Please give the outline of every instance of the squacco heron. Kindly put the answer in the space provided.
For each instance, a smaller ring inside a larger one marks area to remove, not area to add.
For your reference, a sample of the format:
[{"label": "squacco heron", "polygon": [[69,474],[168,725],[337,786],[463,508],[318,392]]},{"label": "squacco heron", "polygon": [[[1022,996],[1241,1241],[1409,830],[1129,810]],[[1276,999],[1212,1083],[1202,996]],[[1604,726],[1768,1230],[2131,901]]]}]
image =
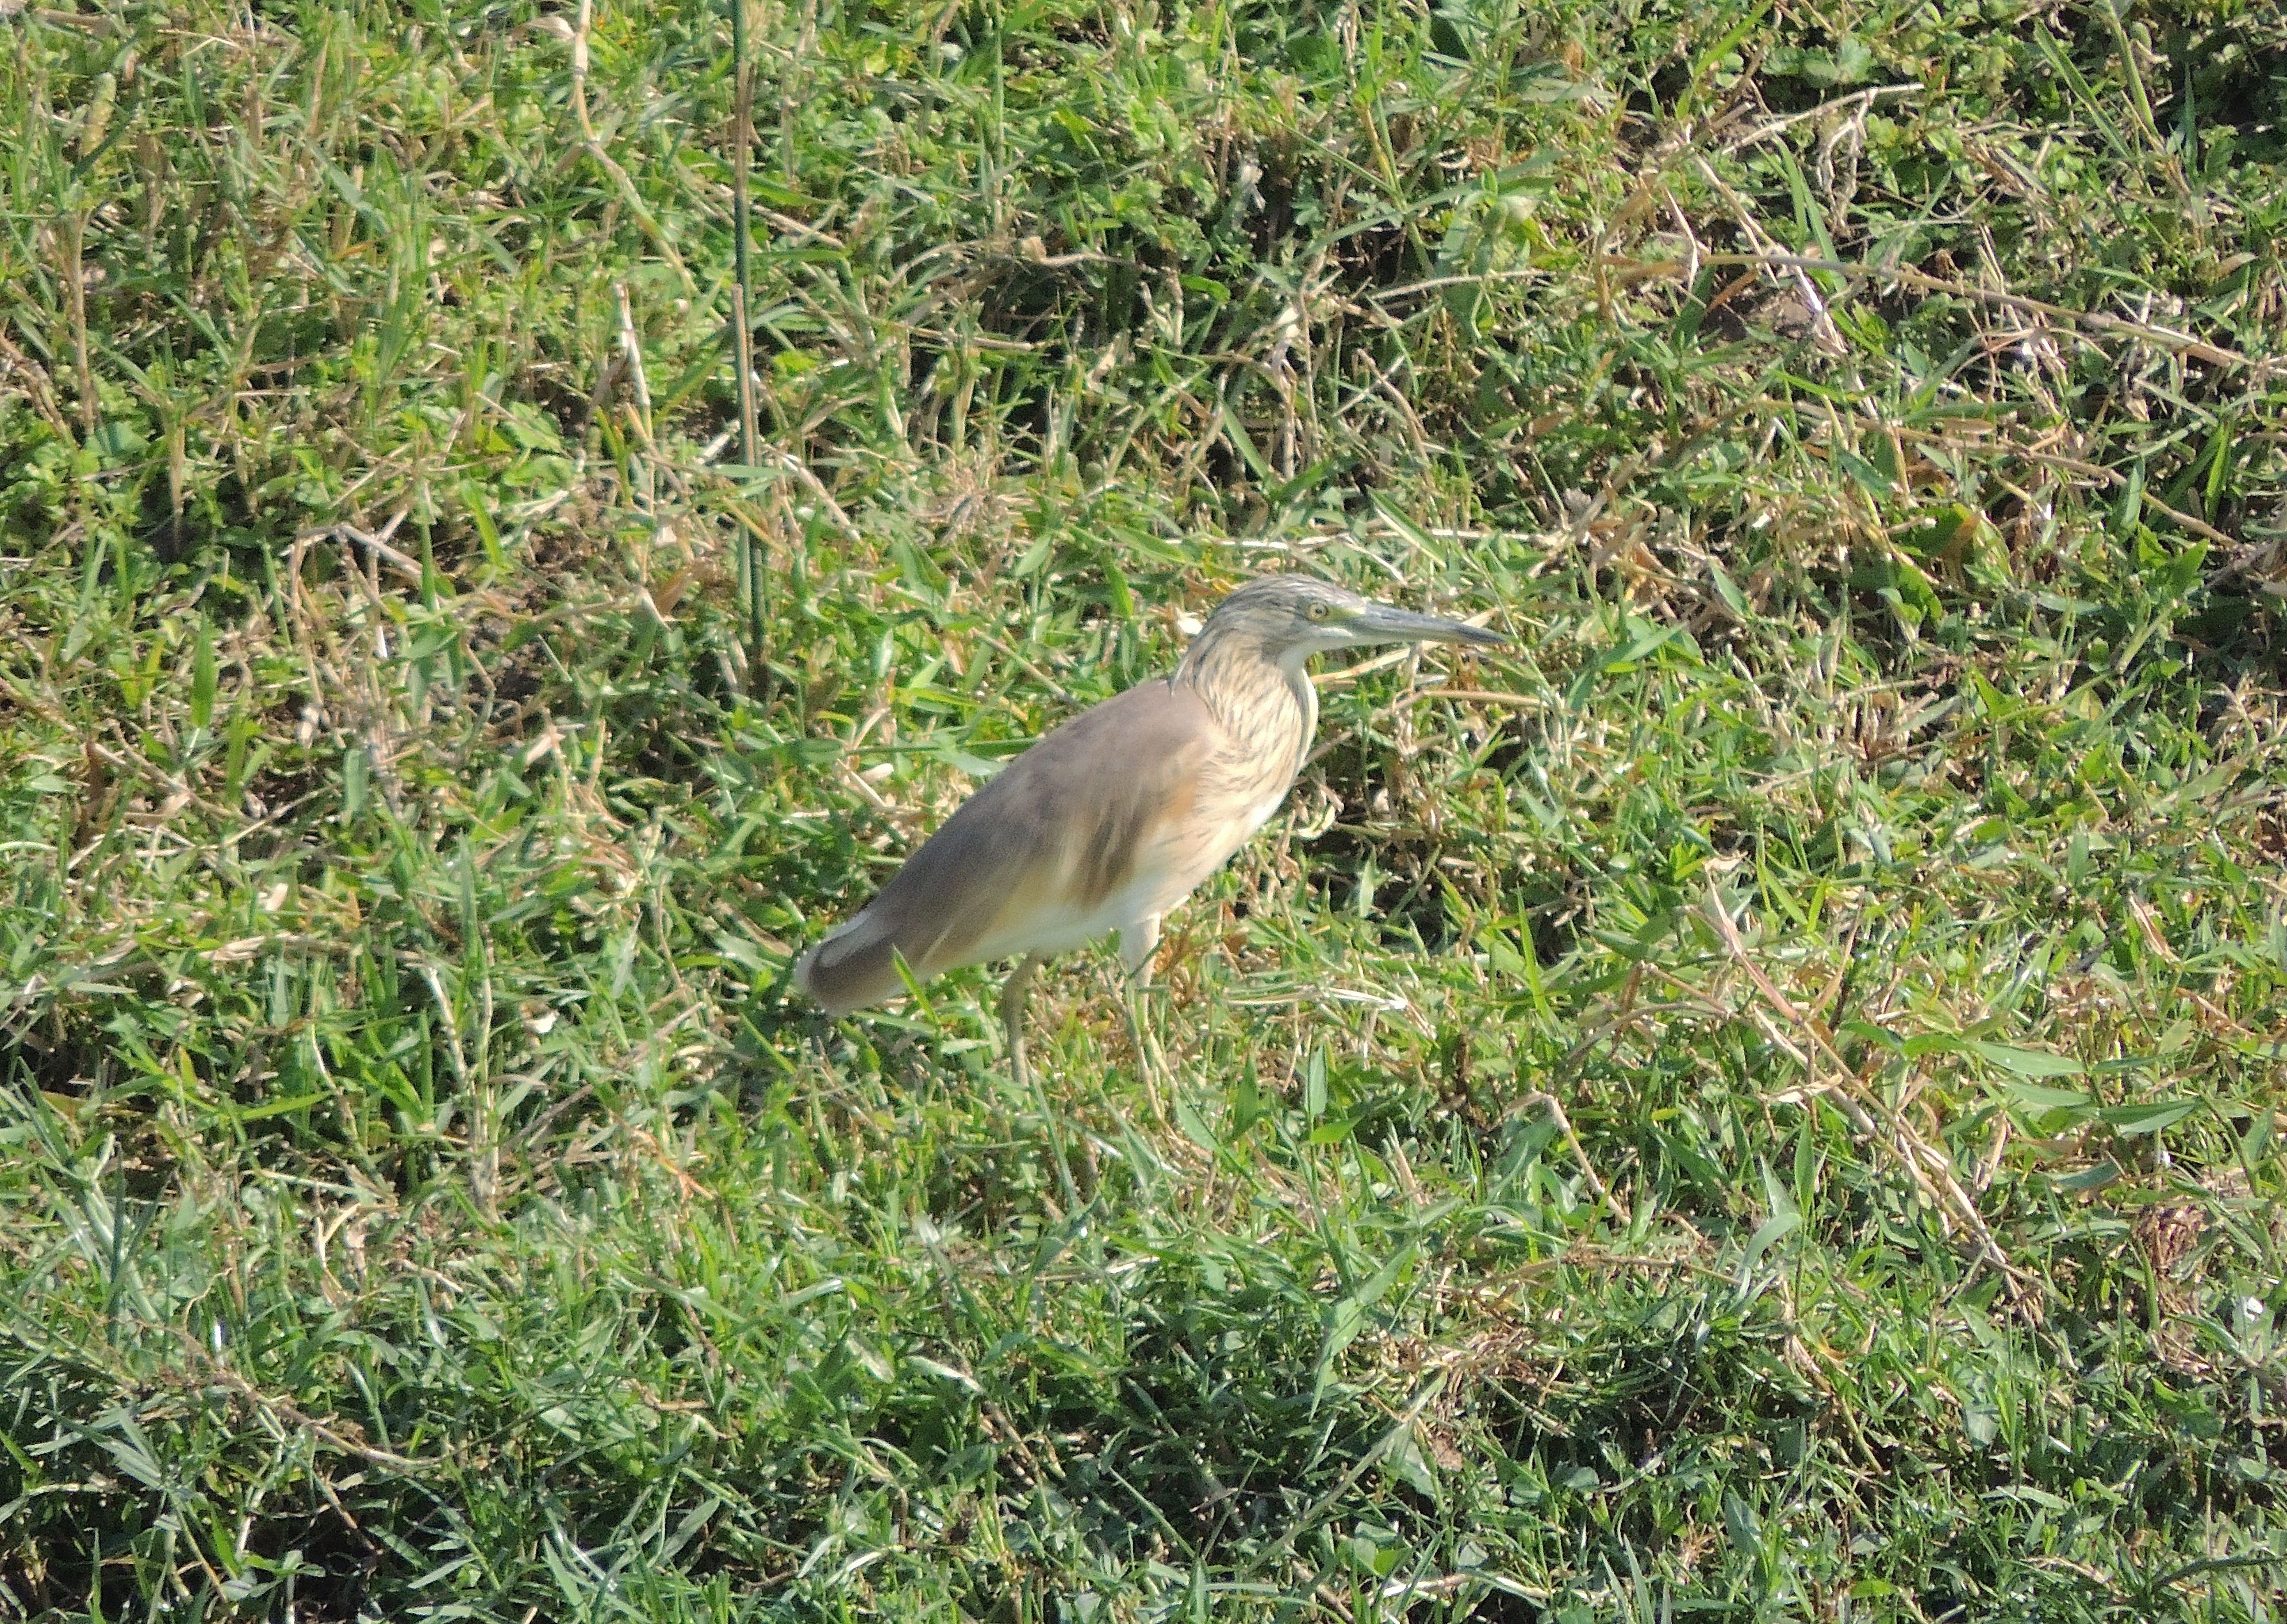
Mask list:
[{"label": "squacco heron", "polygon": [[1272,574],[1244,584],[1219,604],[1171,676],[1145,682],[1104,701],[1040,739],[962,804],[862,910],[807,951],[794,970],[797,988],[835,1017],[887,999],[903,990],[898,958],[916,982],[962,966],[1018,956],[1000,1002],[1009,1058],[1019,1087],[1029,1086],[1022,1032],[1028,984],[1038,963],[1116,931],[1131,981],[1143,978],[1164,916],[1231,857],[1279,808],[1313,741],[1318,703],[1304,662],[1324,650],[1418,640],[1499,646],[1508,638],[1472,625],[1390,608],[1314,578]]}]

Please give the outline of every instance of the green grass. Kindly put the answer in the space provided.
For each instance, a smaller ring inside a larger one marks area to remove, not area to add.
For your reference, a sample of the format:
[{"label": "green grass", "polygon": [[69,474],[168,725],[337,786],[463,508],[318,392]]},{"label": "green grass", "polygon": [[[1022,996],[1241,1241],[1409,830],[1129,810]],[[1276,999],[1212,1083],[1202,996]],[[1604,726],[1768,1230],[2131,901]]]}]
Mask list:
[{"label": "green grass", "polygon": [[[2287,21],[2256,0],[1349,4],[754,5],[757,456],[742,463],[730,336],[734,80],[725,8],[185,4],[11,9],[0,69],[0,1619],[2278,1620],[2287,1578],[2287,1174],[2276,1128],[2287,1052]],[[1414,607],[1491,609],[1515,656],[1378,661],[1325,682],[1321,750],[1281,819],[1170,922],[1156,1018],[1175,1075],[1156,1096],[1133,1065],[1108,955],[1075,957],[1037,990],[1033,1041],[1053,1119],[1007,1081],[985,971],[871,1018],[825,1024],[784,994],[789,954],[856,905],[993,759],[1177,656],[1186,616],[1267,566],[1309,566]]]}]

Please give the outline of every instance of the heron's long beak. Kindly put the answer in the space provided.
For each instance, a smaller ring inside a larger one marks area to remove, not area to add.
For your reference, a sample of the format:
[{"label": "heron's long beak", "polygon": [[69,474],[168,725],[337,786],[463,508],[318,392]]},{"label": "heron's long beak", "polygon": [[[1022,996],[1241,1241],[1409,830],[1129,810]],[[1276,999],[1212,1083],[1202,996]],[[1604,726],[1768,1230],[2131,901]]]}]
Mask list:
[{"label": "heron's long beak", "polygon": [[1346,628],[1349,641],[1358,644],[1420,641],[1459,643],[1480,646],[1507,645],[1511,639],[1501,634],[1448,619],[1423,615],[1381,605],[1372,605],[1356,615]]}]

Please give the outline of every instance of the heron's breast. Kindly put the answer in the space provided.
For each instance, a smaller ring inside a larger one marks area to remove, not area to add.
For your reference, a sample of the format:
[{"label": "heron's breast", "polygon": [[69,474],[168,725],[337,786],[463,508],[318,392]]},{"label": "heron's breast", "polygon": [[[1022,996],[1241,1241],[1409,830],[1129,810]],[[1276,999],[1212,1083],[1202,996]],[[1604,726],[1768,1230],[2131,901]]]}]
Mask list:
[{"label": "heron's breast", "polygon": [[1192,820],[1168,832],[1170,852],[1166,866],[1188,876],[1187,891],[1238,852],[1278,811],[1291,785],[1292,774],[1282,763],[1267,766],[1258,758],[1218,764],[1220,770],[1209,774]]}]

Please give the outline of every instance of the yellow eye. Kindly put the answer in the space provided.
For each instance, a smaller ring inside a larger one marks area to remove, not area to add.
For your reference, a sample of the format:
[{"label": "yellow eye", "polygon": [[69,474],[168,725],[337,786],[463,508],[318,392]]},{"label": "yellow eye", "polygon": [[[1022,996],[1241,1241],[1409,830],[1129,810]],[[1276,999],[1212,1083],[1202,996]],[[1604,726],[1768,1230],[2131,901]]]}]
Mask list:
[{"label": "yellow eye", "polygon": [[1324,622],[1330,612],[1330,606],[1322,601],[1311,603],[1307,613],[1309,619],[1314,622]]}]

